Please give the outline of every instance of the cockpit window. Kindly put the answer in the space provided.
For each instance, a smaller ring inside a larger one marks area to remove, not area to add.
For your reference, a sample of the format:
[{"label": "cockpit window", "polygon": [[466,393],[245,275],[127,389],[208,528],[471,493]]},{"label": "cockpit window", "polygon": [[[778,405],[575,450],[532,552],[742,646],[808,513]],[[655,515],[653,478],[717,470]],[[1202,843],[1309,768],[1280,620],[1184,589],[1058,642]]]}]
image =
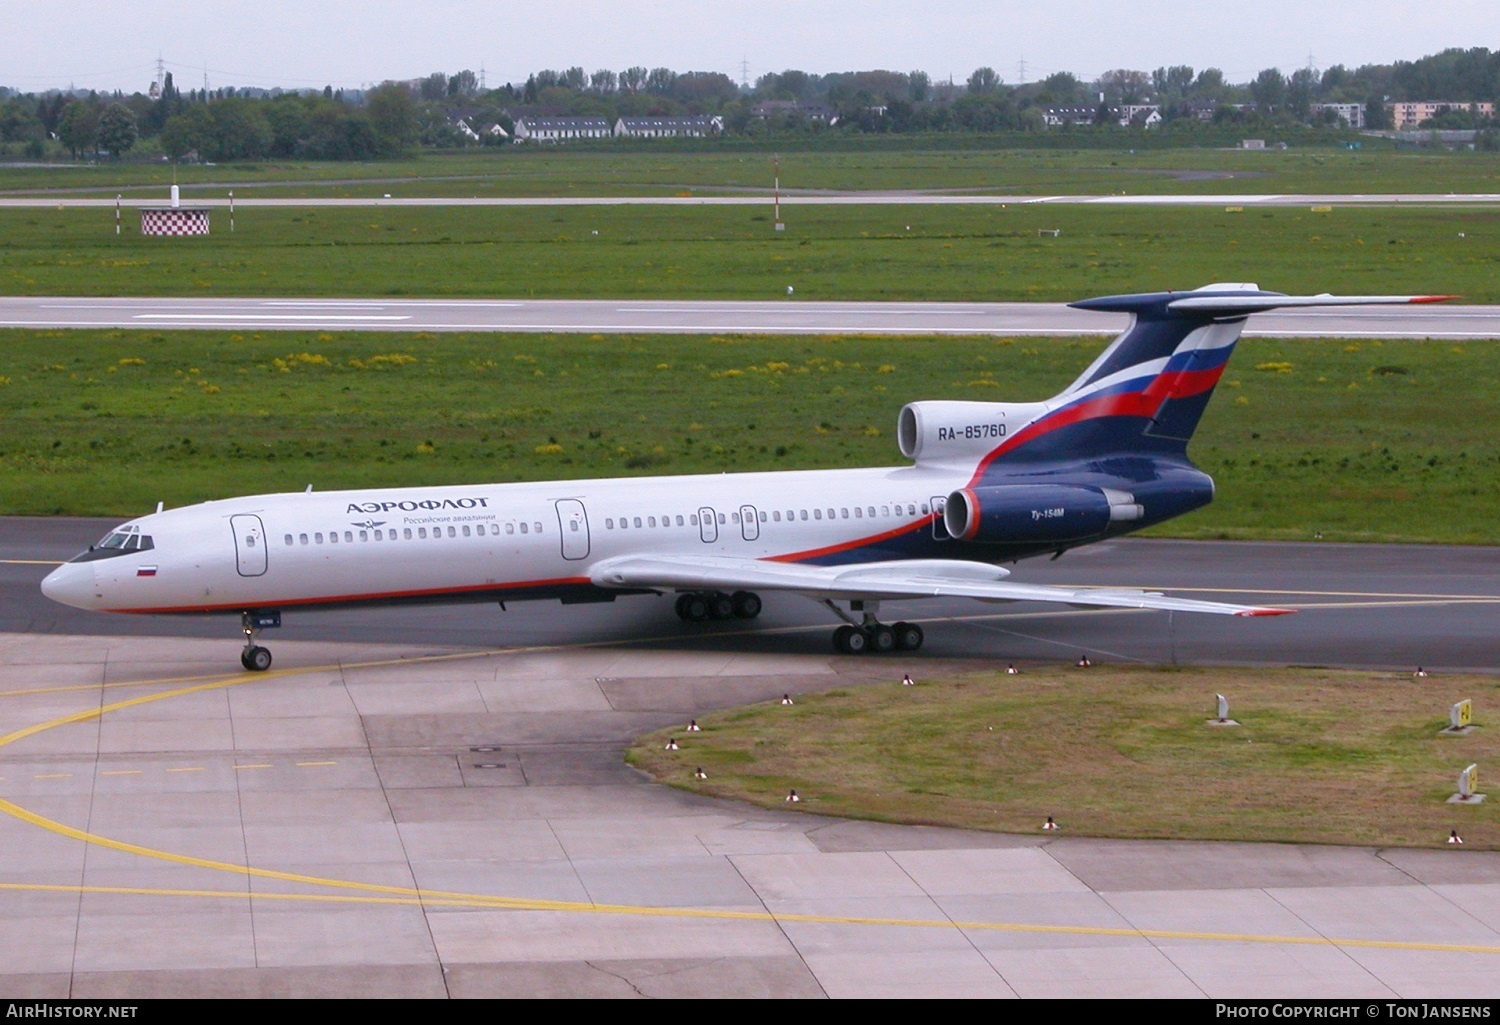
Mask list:
[{"label": "cockpit window", "polygon": [[129,527],[117,529],[108,534],[98,543],[86,551],[73,558],[70,562],[86,562],[121,556],[154,549],[153,537],[140,533],[138,528]]}]

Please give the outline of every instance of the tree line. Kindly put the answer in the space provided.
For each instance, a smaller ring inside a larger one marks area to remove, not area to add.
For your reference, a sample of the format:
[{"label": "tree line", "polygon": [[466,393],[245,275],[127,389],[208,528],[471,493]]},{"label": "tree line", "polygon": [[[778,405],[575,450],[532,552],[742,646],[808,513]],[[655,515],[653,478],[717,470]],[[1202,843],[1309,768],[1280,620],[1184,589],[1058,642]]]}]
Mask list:
[{"label": "tree line", "polygon": [[[22,94],[0,87],[0,151],[40,159],[60,151],[77,158],[101,154],[118,157],[131,152],[218,162],[267,158],[342,160],[395,156],[418,147],[443,148],[503,140],[521,115],[617,118],[715,114],[731,134],[772,136],[813,132],[884,133],[1041,131],[1050,107],[1097,108],[1100,129],[1114,127],[1109,111],[1124,105],[1155,104],[1164,120],[1184,129],[1207,120],[1273,127],[1335,121],[1336,116],[1316,111],[1323,104],[1363,104],[1367,128],[1389,127],[1386,103],[1403,101],[1494,102],[1500,92],[1500,51],[1453,48],[1412,61],[1347,68],[1265,69],[1249,82],[1233,84],[1217,68],[1162,67],[1150,72],[1117,68],[1088,83],[1065,71],[1028,83],[1009,84],[991,67],[978,68],[964,81],[934,81],[926,72],[861,71],[818,74],[793,69],[764,74],[746,88],[719,72],[684,72],[635,66],[620,70],[572,68],[532,72],[525,82],[486,89],[470,69],[361,91],[177,90],[170,74],[148,93]],[[1438,116],[1431,127],[1492,128],[1491,122],[1458,108]],[[506,135],[479,131],[497,123]]]}]

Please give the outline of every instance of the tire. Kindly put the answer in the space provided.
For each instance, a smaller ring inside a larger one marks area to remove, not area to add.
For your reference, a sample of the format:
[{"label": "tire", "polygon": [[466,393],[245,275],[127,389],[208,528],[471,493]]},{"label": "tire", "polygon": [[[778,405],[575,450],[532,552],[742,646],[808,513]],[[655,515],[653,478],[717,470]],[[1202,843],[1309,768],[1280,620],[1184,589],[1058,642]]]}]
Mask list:
[{"label": "tire", "polygon": [[683,617],[687,622],[698,623],[706,621],[710,615],[710,608],[707,600],[702,594],[687,594],[681,604]]},{"label": "tire", "polygon": [[268,649],[260,646],[255,646],[242,654],[242,662],[248,670],[258,672],[265,672],[272,665],[272,656]]},{"label": "tire", "polygon": [[899,622],[893,626],[896,642],[896,650],[907,651],[914,651],[920,649],[924,640],[924,633],[920,625],[903,622]]},{"label": "tire", "polygon": [[716,620],[726,620],[734,617],[735,613],[734,601],[727,595],[720,593],[715,593],[708,598],[711,617]]},{"label": "tire", "polygon": [[731,597],[735,617],[743,619],[753,619],[759,616],[762,609],[761,599],[754,593],[746,591],[737,591]]},{"label": "tire", "polygon": [[883,654],[896,650],[897,645],[895,633],[891,627],[883,624],[878,624],[869,628],[866,634],[869,641],[869,647],[872,652]]},{"label": "tire", "polygon": [[835,649],[843,654],[856,655],[865,653],[869,647],[869,639],[863,631],[848,625],[838,627],[833,636],[833,641]]}]

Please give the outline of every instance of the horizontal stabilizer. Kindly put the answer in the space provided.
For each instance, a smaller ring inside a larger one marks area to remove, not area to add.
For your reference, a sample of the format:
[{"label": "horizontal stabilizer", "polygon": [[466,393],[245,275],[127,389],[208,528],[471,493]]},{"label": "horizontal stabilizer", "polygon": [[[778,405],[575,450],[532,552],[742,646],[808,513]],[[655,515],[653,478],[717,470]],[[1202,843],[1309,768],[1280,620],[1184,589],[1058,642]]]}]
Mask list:
[{"label": "horizontal stabilizer", "polygon": [[1239,313],[1265,312],[1272,309],[1372,305],[1408,305],[1441,302],[1459,297],[1451,295],[1392,296],[1341,296],[1324,294],[1312,296],[1191,296],[1167,302],[1167,309],[1174,312],[1181,311]]}]

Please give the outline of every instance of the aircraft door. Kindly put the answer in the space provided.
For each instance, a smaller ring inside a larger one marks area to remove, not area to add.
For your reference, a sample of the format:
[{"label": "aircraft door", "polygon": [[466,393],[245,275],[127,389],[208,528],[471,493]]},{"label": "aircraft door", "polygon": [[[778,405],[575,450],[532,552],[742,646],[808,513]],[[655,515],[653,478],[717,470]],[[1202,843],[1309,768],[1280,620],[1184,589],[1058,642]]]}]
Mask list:
[{"label": "aircraft door", "polygon": [[590,541],[586,511],[581,501],[573,499],[556,500],[556,510],[560,528],[562,557],[568,560],[578,560],[588,557],[590,550]]},{"label": "aircraft door", "polygon": [[934,496],[931,500],[931,509],[934,517],[932,524],[932,537],[937,540],[950,540],[952,536],[947,530],[943,514],[946,506],[946,496]]},{"label": "aircraft door", "polygon": [[707,506],[698,510],[701,540],[705,543],[715,543],[718,539],[718,532],[715,511]]},{"label": "aircraft door", "polygon": [[264,526],[258,515],[241,514],[230,516],[230,525],[234,539],[238,572],[241,576],[252,577],[263,575],[267,570],[267,556]]},{"label": "aircraft door", "polygon": [[746,505],[740,507],[740,516],[743,540],[754,541],[758,539],[759,529],[758,512],[754,506]]}]

